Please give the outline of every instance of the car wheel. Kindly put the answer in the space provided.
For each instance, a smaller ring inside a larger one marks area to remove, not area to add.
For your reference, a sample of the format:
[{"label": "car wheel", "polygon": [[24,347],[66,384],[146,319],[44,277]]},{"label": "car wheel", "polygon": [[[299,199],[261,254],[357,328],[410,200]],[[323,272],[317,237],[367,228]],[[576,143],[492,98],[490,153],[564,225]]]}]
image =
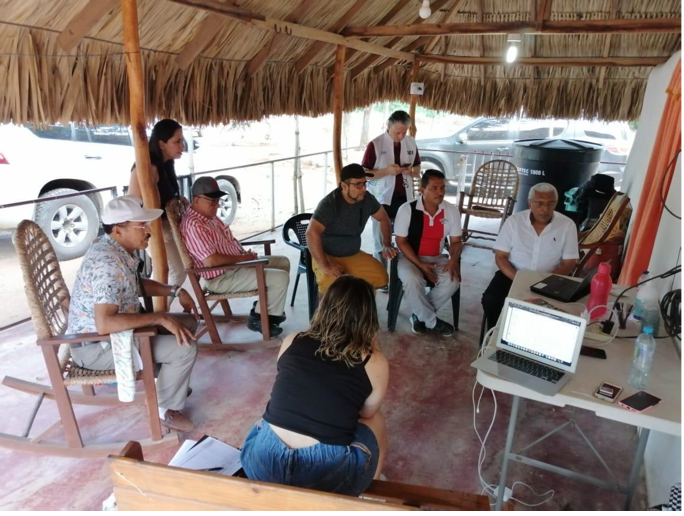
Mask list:
[{"label": "car wheel", "polygon": [[225,225],[231,224],[235,217],[238,205],[237,193],[232,183],[226,179],[220,177],[216,179],[220,189],[221,190],[229,194],[220,199],[217,215]]},{"label": "car wheel", "polygon": [[[99,219],[98,212],[94,204],[86,195],[76,197],[46,201],[37,204],[34,219],[47,235],[60,261],[69,260],[83,256],[97,235],[99,226]],[[45,193],[39,198],[46,198],[73,193],[78,193],[76,189],[60,188]]]}]

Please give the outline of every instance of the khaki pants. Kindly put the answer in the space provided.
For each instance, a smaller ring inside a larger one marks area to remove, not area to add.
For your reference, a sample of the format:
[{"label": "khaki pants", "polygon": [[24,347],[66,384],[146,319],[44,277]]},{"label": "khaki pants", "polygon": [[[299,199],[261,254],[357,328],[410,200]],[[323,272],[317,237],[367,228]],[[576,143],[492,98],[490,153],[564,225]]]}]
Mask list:
[{"label": "khaki pants", "polygon": [[[279,316],[283,314],[290,277],[290,263],[288,257],[278,256],[264,256],[269,260],[264,269],[267,294],[268,315]],[[240,268],[226,271],[219,277],[203,281],[207,289],[215,293],[233,293],[257,290],[258,287],[255,268]],[[260,315],[260,306],[258,302],[254,312]]]},{"label": "khaki pants", "polygon": [[[168,279],[167,284],[172,285],[177,285],[182,286],[187,278],[187,274],[177,246],[173,238],[173,234],[169,223],[167,219],[162,219],[162,228],[168,266]],[[151,258],[153,254],[150,245],[146,250]],[[168,299],[172,302],[172,297]]]},{"label": "khaki pants", "polygon": [[[185,404],[190,377],[197,354],[197,344],[193,341],[190,347],[180,346],[174,335],[159,335],[150,338],[154,363],[162,364],[157,378],[156,387],[159,407],[172,410],[182,410]],[[104,347],[98,343],[80,347],[73,347],[71,351],[74,362],[81,367],[93,370],[114,370],[114,362],[110,343],[106,343]],[[170,314],[193,333],[196,329],[198,324],[194,317],[188,314]]]},{"label": "khaki pants", "polygon": [[[342,269],[343,273],[366,280],[376,289],[387,285],[389,280],[387,272],[382,263],[363,251],[359,251],[357,254],[347,257],[336,257],[325,254],[327,259],[331,264],[336,264]],[[312,260],[313,270],[316,276],[319,290],[321,293],[325,293],[331,284],[336,278],[325,274],[315,260]]]}]

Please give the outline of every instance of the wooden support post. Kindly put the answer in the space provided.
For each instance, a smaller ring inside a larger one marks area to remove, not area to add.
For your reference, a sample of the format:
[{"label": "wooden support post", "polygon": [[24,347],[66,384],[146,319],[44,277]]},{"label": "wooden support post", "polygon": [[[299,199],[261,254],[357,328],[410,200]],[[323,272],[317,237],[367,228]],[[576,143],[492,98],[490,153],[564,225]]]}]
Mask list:
[{"label": "wooden support post", "polygon": [[[136,162],[136,168],[141,190],[144,205],[148,208],[159,208],[155,185],[151,176],[151,167],[147,137],[144,107],[144,81],[139,40],[137,6],[137,0],[121,0],[123,24],[124,48],[129,87],[130,117],[134,143]],[[154,279],[162,283],[167,283],[168,267],[162,231],[161,219],[159,218],[152,222],[152,236],[150,240],[150,246],[152,253]],[[154,311],[166,311],[166,297],[154,297]]]},{"label": "wooden support post", "polygon": [[[415,138],[417,131],[416,117],[415,116],[417,102],[420,95],[412,94],[411,97],[409,111],[409,115],[411,118],[411,125],[409,129],[410,136]],[[418,75],[420,67],[420,63],[416,60],[413,64],[410,79],[411,82],[418,82]]]},{"label": "wooden support post", "polygon": [[346,47],[342,45],[338,45],[336,49],[334,74],[333,81],[333,115],[334,119],[333,136],[333,160],[336,177],[336,181],[339,185],[342,166],[342,157],[341,144],[344,101],[345,72],[344,68],[346,52]]}]

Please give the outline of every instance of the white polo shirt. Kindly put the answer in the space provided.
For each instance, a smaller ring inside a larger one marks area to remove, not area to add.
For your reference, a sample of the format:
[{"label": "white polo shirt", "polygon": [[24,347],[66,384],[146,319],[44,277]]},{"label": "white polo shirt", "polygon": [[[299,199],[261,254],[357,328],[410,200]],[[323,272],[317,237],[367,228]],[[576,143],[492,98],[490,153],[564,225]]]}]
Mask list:
[{"label": "white polo shirt", "polygon": [[550,272],[560,265],[562,259],[579,259],[577,230],[574,222],[569,218],[555,211],[551,221],[538,236],[529,218],[532,210],[528,209],[513,215],[507,219],[495,242],[494,249],[509,253],[509,262],[518,270],[529,270],[545,272]]},{"label": "white polo shirt", "polygon": [[[443,228],[439,231],[441,238],[441,246],[438,254],[443,251],[444,241],[445,237],[462,237],[461,219],[459,211],[457,207],[447,201],[443,201],[438,207],[434,217],[425,211],[421,194],[416,201],[416,210],[422,212],[424,217],[423,236],[427,234],[434,234],[433,230],[437,224]],[[408,237],[411,217],[411,201],[403,204],[397,212],[394,222],[394,235],[401,237]]]}]

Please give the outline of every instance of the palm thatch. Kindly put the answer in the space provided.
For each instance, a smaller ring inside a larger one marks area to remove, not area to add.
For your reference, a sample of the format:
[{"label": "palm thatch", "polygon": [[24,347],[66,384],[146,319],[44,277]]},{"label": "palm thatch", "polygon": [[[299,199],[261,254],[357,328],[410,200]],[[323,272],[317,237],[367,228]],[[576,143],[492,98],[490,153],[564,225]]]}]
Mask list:
[{"label": "palm thatch", "polygon": [[[334,63],[334,46],[329,44],[298,74],[294,64],[311,47],[313,41],[291,36],[272,50],[265,65],[250,78],[245,72],[248,62],[272,39],[272,33],[223,17],[220,30],[185,71],[176,66],[176,57],[198,32],[209,13],[164,0],[139,0],[140,37],[146,78],[146,110],[148,118],[173,117],[186,124],[198,125],[260,119],[266,116],[284,114],[317,115],[331,112],[331,68]],[[0,0],[0,122],[41,123],[74,120],[96,124],[129,123],[128,94],[121,17],[118,5],[91,28],[75,49],[65,53],[56,38],[89,0]],[[515,114],[522,108],[532,117],[581,117],[628,120],[638,118],[650,67],[611,67],[602,72],[596,67],[549,67],[483,66],[425,63],[418,78],[427,85],[420,105],[472,116]],[[399,62],[379,72],[371,66],[354,79],[346,75],[345,110],[382,100],[409,100],[409,64]],[[602,57],[607,35],[525,35],[521,44],[525,57]],[[681,47],[680,34],[649,34],[610,35],[609,56],[648,56],[669,57]],[[507,35],[444,36],[432,51],[440,55],[469,56],[504,56]],[[552,3],[551,20],[611,20],[611,0],[557,0]],[[679,0],[620,0],[618,18],[679,18],[682,12]],[[530,21],[536,8],[534,0],[483,0],[483,22]],[[336,0],[332,2],[317,2],[298,23],[327,31],[356,1]],[[302,0],[245,0],[239,6],[272,18],[285,19]],[[353,26],[376,25],[399,0],[368,0],[353,17]],[[478,22],[478,0],[465,0],[449,22]],[[412,0],[391,20],[391,24],[406,25],[414,22],[421,1]],[[428,21],[436,24],[457,0],[449,0]],[[345,64],[349,71],[369,56],[357,51]],[[404,37],[393,48],[403,49],[417,37]],[[376,37],[369,42],[386,46],[393,38]]]}]

